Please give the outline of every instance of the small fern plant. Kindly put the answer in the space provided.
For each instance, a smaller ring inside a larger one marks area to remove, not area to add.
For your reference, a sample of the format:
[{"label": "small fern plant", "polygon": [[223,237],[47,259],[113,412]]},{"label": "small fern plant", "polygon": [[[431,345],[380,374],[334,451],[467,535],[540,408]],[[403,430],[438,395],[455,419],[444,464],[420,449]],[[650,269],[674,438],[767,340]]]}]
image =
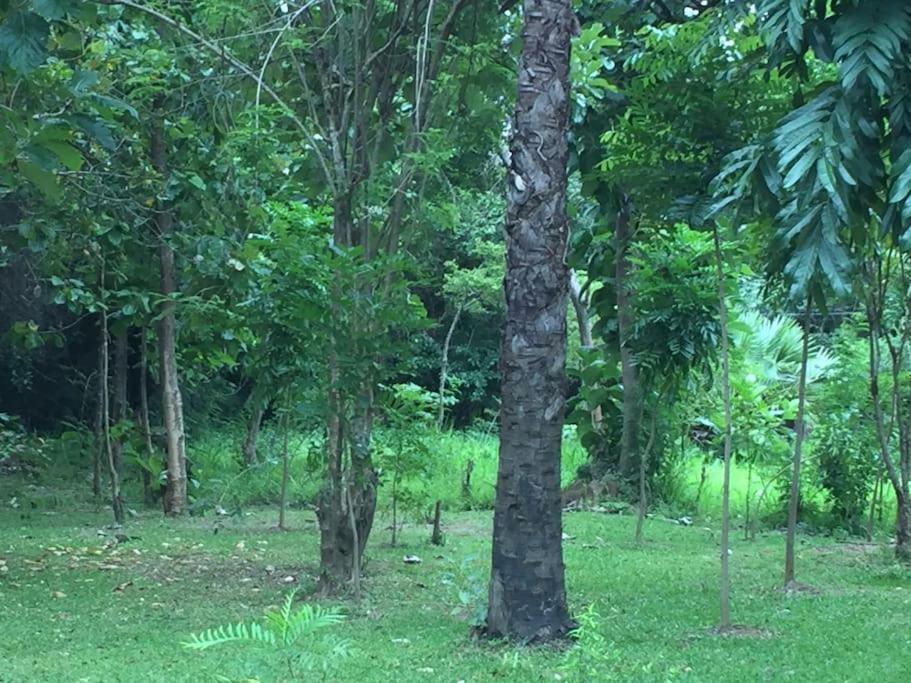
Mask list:
[{"label": "small fern plant", "polygon": [[228,624],[206,630],[192,635],[182,646],[192,650],[203,650],[217,646],[257,645],[274,652],[282,659],[282,663],[293,679],[300,670],[321,670],[325,676],[336,661],[350,655],[350,646],[346,640],[330,637],[315,637],[314,633],[340,624],[344,619],[344,615],[336,609],[305,604],[295,610],[293,602],[297,591],[293,590],[286,596],[280,608],[265,613],[264,623],[257,622]]},{"label": "small fern plant", "polygon": [[602,633],[602,618],[593,604],[591,604],[577,616],[578,627],[570,633],[575,645],[565,653],[560,669],[566,681],[574,682],[602,681],[615,680],[613,669],[618,662],[617,654],[613,647],[613,643],[608,642]]}]

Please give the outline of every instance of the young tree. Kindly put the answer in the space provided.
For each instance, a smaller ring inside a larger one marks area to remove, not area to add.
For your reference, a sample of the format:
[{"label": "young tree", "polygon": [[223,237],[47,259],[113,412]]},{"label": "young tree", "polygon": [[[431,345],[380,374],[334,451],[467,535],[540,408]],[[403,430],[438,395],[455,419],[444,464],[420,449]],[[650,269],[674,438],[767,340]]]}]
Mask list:
[{"label": "young tree", "polygon": [[500,452],[494,520],[491,576],[486,630],[489,635],[515,638],[524,641],[544,641],[564,637],[572,625],[567,608],[562,547],[560,465],[565,396],[566,318],[569,271],[565,261],[569,232],[566,210],[570,47],[577,25],[569,0],[525,0],[522,52],[518,72],[518,91],[510,148],[506,223],[507,267],[505,282],[507,313],[501,357],[502,389]]}]

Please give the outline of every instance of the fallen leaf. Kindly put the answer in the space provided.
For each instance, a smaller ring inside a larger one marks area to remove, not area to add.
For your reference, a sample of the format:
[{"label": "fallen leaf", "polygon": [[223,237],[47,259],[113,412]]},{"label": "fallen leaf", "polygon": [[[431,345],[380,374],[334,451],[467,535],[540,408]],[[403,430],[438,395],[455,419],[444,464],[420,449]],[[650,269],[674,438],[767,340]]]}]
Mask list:
[{"label": "fallen leaf", "polygon": [[53,591],[52,593],[52,597],[59,599],[65,598],[66,594],[61,591]]},{"label": "fallen leaf", "polygon": [[403,562],[407,564],[419,564],[422,562],[421,558],[415,555],[407,555],[403,557]]},{"label": "fallen leaf", "polygon": [[132,580],[121,583],[115,587],[112,592],[123,592],[127,588],[133,584]]}]

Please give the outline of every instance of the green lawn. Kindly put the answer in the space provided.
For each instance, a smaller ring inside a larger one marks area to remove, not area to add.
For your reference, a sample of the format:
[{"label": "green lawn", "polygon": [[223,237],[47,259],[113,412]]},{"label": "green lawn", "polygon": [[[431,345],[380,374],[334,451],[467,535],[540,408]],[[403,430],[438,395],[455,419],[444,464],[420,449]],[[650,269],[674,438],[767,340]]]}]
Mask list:
[{"label": "green lawn", "polygon": [[[594,675],[573,678],[559,671],[565,654],[549,649],[526,650],[473,642],[458,590],[485,578],[489,550],[490,512],[446,513],[444,548],[429,546],[427,527],[412,524],[402,532],[403,547],[389,548],[386,523],[378,523],[369,548],[363,602],[342,605],[349,618],[335,633],[350,640],[357,651],[325,679],[336,681],[552,681],[556,680],[621,681],[911,681],[911,573],[894,565],[885,549],[818,538],[800,538],[798,577],[819,591],[791,596],[779,592],[783,536],[771,532],[750,543],[735,538],[733,550],[733,607],[736,622],[758,629],[752,637],[720,638],[709,632],[716,619],[718,532],[698,523],[688,528],[655,518],[647,525],[648,544],[641,549],[632,544],[634,518],[582,512],[566,515],[566,556],[570,601],[576,611],[593,602],[602,616],[601,630],[611,647],[611,662]],[[291,514],[294,531],[274,532],[274,514],[266,509],[225,521],[216,535],[213,516],[166,522],[152,512],[130,522],[127,533],[138,538],[106,550],[99,531],[110,519],[104,510],[37,507],[20,495],[18,508],[11,508],[7,491],[0,509],[0,557],[7,569],[0,573],[0,681],[196,681],[259,675],[260,680],[285,680],[268,668],[255,648],[240,647],[191,652],[178,645],[192,632],[228,621],[252,619],[280,601],[292,585],[313,586],[317,548],[313,514],[302,510]],[[420,555],[423,564],[407,565],[401,561],[404,553]],[[454,586],[446,577],[459,574]]]}]

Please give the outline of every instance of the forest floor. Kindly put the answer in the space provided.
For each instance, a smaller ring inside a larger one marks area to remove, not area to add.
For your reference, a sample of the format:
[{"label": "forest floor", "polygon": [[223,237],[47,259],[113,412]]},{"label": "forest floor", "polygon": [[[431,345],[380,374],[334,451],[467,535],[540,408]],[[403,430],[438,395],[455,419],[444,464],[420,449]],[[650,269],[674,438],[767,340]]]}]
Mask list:
[{"label": "forest floor", "polygon": [[[635,518],[592,512],[567,513],[565,551],[570,602],[576,612],[593,603],[601,616],[599,631],[609,645],[589,673],[566,671],[567,653],[556,649],[518,649],[471,639],[471,614],[485,590],[491,523],[490,512],[444,513],[445,546],[430,546],[428,526],[405,525],[397,547],[390,547],[387,522],[377,523],[368,549],[363,601],[339,603],[348,618],[331,633],[349,641],[354,651],[326,676],[310,675],[296,680],[366,681],[679,681],[911,681],[911,572],[894,564],[887,548],[803,535],[798,550],[798,578],[817,590],[789,595],[779,590],[784,543],[781,533],[768,533],[751,542],[736,538],[732,547],[734,621],[750,628],[740,637],[717,637],[718,531],[712,526],[684,526],[656,518],[646,525],[647,544],[639,548],[632,541]],[[227,646],[196,653],[179,645],[192,633],[229,622],[256,620],[298,584],[302,595],[314,585],[318,547],[313,512],[292,510],[289,532],[276,532],[274,510],[258,510],[238,517],[191,517],[174,521],[149,511],[129,520],[122,543],[108,527],[109,510],[89,505],[56,507],[50,499],[22,486],[11,488],[8,478],[0,490],[0,681],[118,681],[289,680],[270,668],[275,661],[254,646]],[[404,564],[404,555],[419,555],[421,564]]]}]

